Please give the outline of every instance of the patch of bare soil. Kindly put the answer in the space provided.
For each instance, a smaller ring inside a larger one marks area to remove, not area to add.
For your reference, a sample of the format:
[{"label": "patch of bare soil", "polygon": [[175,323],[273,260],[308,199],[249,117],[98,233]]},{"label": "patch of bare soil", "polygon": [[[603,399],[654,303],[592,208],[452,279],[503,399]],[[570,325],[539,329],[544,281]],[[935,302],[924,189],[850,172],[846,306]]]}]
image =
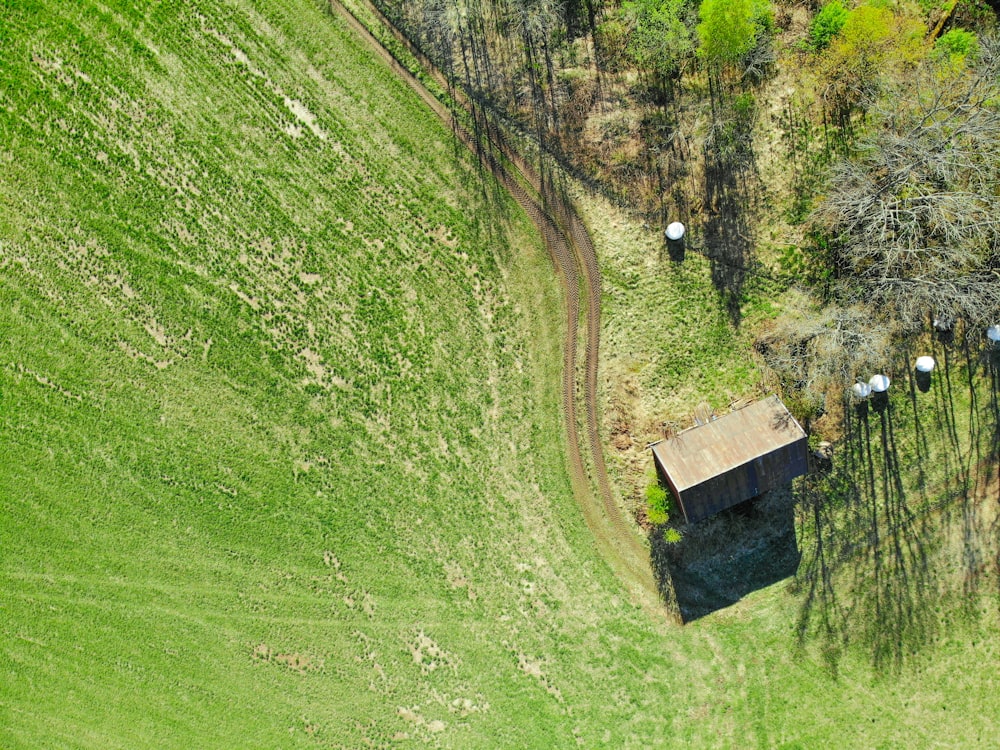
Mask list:
[{"label": "patch of bare soil", "polygon": [[278,653],[265,644],[259,644],[251,651],[251,658],[256,662],[274,663],[279,664],[301,674],[323,669],[325,660],[297,652],[291,653]]}]

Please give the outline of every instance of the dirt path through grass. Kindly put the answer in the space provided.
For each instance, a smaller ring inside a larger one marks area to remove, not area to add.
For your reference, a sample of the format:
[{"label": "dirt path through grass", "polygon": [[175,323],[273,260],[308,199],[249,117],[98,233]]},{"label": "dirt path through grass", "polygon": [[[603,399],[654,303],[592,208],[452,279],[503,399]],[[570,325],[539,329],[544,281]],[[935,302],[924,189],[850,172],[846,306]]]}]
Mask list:
[{"label": "dirt path through grass", "polygon": [[[652,611],[664,612],[651,569],[647,546],[626,521],[613,495],[606,468],[598,423],[597,392],[600,344],[601,280],[595,248],[584,224],[568,198],[540,176],[494,126],[486,124],[477,138],[455,120],[451,112],[387,49],[349,9],[336,0],[330,0],[331,10],[339,16],[388,63],[482,162],[525,211],[541,233],[556,268],[565,295],[566,313],[562,391],[570,475],[576,501],[602,555],[640,604]],[[449,85],[442,74],[369,2],[363,7],[413,55],[441,88],[450,92],[475,122],[481,121],[469,102]],[[582,388],[585,437],[581,436],[580,414],[576,395],[580,377],[577,370],[581,304],[586,328]],[[581,445],[585,441],[599,498],[594,494]]]}]

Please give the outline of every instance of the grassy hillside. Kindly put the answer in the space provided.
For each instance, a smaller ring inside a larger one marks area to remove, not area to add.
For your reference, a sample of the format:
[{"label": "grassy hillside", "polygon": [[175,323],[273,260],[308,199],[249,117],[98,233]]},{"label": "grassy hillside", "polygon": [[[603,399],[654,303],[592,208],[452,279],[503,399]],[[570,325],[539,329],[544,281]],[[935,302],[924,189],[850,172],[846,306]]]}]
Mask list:
[{"label": "grassy hillside", "polygon": [[846,651],[833,673],[818,650],[795,639],[799,600],[780,585],[682,629],[635,610],[596,553],[575,507],[566,474],[559,411],[559,296],[546,256],[523,215],[485,184],[442,126],[338,22],[309,0],[67,3],[3,2],[0,30],[0,747],[332,747],[441,745],[449,747],[844,746],[981,746],[995,738],[997,644],[961,622],[892,677],[874,672],[863,651]]}]

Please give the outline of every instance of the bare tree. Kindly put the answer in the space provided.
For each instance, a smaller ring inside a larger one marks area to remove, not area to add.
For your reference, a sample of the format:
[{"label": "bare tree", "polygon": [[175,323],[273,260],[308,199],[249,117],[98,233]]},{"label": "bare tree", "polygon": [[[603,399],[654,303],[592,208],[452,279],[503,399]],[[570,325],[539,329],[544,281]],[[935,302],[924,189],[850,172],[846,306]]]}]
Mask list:
[{"label": "bare tree", "polygon": [[1000,147],[1000,51],[995,40],[983,40],[979,57],[968,70],[957,71],[927,63],[897,84],[871,111],[873,127],[859,140],[853,154],[832,168],[825,197],[812,216],[813,225],[833,241],[833,257],[840,277],[837,289],[840,304],[861,304],[883,312],[903,330],[917,330],[929,316],[964,320],[971,325],[995,320],[1000,311]]},{"label": "bare tree", "polygon": [[890,351],[895,332],[891,321],[873,316],[872,311],[861,305],[847,306],[829,305],[817,314],[798,317],[786,316],[773,328],[757,340],[756,347],[770,368],[779,375],[786,392],[796,391],[817,399],[830,387],[843,387],[853,382],[857,374],[877,372],[884,366],[886,353]]}]

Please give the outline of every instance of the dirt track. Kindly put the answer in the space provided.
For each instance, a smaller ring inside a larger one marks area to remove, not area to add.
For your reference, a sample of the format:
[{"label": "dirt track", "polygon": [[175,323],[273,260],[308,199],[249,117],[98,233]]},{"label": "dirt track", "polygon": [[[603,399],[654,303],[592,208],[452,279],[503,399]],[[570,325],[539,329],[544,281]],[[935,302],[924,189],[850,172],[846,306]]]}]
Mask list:
[{"label": "dirt track", "polygon": [[[574,495],[602,555],[637,600],[648,608],[660,611],[658,590],[650,568],[648,549],[623,516],[615,500],[606,469],[598,421],[597,398],[601,305],[601,280],[595,249],[585,226],[567,197],[554,189],[508,143],[501,132],[488,124],[478,139],[455,122],[451,112],[422,83],[385,48],[349,10],[336,0],[330,0],[331,10],[346,21],[428,105],[495,176],[499,183],[514,197],[540,231],[558,273],[566,301],[566,336],[563,349],[562,405],[565,417],[569,466]],[[449,85],[442,74],[367,0],[363,0],[367,9],[407,48],[442,88],[451,92],[454,99],[476,119],[471,103]],[[580,377],[577,371],[581,303],[585,322],[585,349],[582,379],[583,409],[586,437],[581,439],[577,392]],[[586,442],[599,498],[595,496],[585,464],[581,444]]]}]

